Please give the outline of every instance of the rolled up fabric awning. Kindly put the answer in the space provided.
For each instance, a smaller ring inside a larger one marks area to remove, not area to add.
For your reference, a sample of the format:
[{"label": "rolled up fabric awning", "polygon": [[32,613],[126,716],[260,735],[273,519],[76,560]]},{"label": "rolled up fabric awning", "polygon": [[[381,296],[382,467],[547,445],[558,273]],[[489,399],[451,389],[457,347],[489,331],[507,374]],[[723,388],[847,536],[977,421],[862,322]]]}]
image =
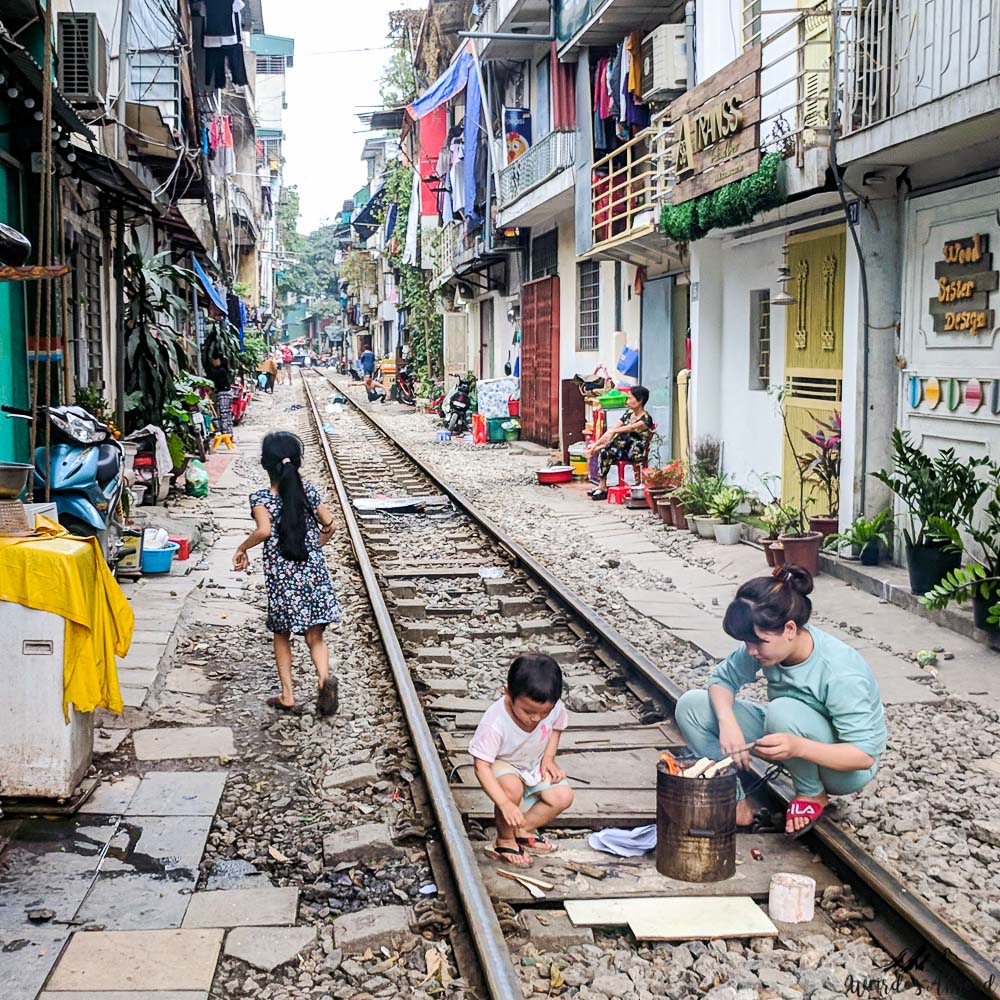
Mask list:
[{"label": "rolled up fabric awning", "polygon": [[193,269],[197,275],[206,293],[217,309],[224,315],[228,316],[228,309],[225,297],[219,291],[211,281],[207,274],[199,263],[196,256],[192,253],[192,259]]}]

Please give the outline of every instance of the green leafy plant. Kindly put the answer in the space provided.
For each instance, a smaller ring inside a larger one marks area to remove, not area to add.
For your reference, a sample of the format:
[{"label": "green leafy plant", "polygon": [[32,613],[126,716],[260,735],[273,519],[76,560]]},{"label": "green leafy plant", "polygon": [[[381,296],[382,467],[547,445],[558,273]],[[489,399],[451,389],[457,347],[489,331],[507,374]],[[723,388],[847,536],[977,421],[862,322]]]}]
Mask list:
[{"label": "green leafy plant", "polygon": [[870,544],[879,542],[887,549],[891,549],[893,524],[891,510],[884,509],[872,518],[860,516],[844,531],[827,536],[823,543],[825,548],[837,548],[843,545],[850,545],[858,554]]},{"label": "green leafy plant", "polygon": [[1000,593],[1000,495],[1000,465],[989,462],[988,502],[977,515],[955,519],[933,516],[928,518],[928,535],[939,540],[949,550],[963,552],[969,560],[966,565],[950,572],[932,590],[918,599],[925,606],[932,609],[942,609],[950,603],[964,601],[975,597],[992,602],[988,614],[988,621],[993,624],[1000,622],[1000,605],[996,602]]},{"label": "green leafy plant", "polygon": [[172,395],[174,380],[187,360],[181,339],[173,324],[190,313],[186,296],[179,294],[196,277],[193,273],[173,263],[167,251],[148,257],[143,254],[137,235],[133,229],[124,258],[123,280],[125,296],[126,387],[130,392],[139,393],[139,403],[132,412],[131,424],[138,426],[158,421],[168,398]]},{"label": "green leafy plant", "polygon": [[734,522],[738,508],[748,500],[747,492],[741,487],[730,485],[717,490],[708,503],[708,516],[721,519],[724,524],[730,524]]},{"label": "green leafy plant", "polygon": [[103,419],[108,414],[110,405],[103,395],[103,386],[78,386],[75,395],[75,404],[81,407],[99,419]]},{"label": "green leafy plant", "polygon": [[665,466],[649,468],[643,471],[643,483],[651,489],[663,489],[674,490],[680,486],[683,480],[683,473],[680,461],[674,461]]},{"label": "green leafy plant", "polygon": [[837,517],[839,513],[839,496],[842,428],[840,414],[835,410],[828,421],[820,420],[810,413],[817,424],[817,430],[813,432],[802,431],[803,436],[814,446],[814,451],[797,457],[797,461],[804,467],[803,472],[807,478],[817,480],[826,496],[826,513],[831,517]]},{"label": "green leafy plant", "polygon": [[703,238],[710,230],[728,228],[749,223],[761,212],[780,206],[786,200],[781,181],[781,168],[784,157],[779,153],[768,153],[762,157],[760,167],[753,175],[709,193],[676,205],[665,205],[661,211],[660,226],[665,235],[678,242],[690,242]]},{"label": "green leafy plant", "polygon": [[672,493],[684,507],[687,514],[691,516],[707,516],[712,499],[725,485],[724,479],[717,475],[693,476]]},{"label": "green leafy plant", "polygon": [[943,525],[967,525],[971,523],[976,506],[988,487],[988,483],[979,478],[978,470],[991,463],[988,457],[959,459],[952,447],[930,456],[912,444],[907,434],[897,429],[892,433],[893,465],[891,470],[882,470],[872,473],[873,477],[893,492],[907,507],[911,523],[904,533],[909,545],[945,544],[949,536]]},{"label": "green leafy plant", "polygon": [[796,524],[797,512],[793,506],[774,501],[766,505],[760,516],[760,520],[763,524],[769,539],[775,539],[781,534],[791,529]]}]

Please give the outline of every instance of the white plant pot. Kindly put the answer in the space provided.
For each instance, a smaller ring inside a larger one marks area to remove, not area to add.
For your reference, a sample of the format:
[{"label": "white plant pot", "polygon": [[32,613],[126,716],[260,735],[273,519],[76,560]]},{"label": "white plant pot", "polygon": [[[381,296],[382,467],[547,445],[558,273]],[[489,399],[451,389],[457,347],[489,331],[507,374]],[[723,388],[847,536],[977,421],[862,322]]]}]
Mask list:
[{"label": "white plant pot", "polygon": [[715,529],[716,525],[721,524],[721,519],[704,516],[695,516],[696,529],[700,538],[713,539],[715,536]]},{"label": "white plant pot", "polygon": [[741,531],[742,525],[738,522],[729,524],[719,523],[715,525],[715,538],[718,543],[724,545],[734,545],[739,543],[741,539]]}]

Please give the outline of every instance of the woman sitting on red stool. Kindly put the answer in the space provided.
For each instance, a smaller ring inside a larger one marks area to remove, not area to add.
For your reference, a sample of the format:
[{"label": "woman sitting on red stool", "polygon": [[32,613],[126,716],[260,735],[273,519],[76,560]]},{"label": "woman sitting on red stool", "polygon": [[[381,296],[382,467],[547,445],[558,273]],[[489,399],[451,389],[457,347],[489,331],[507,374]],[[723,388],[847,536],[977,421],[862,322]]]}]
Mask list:
[{"label": "woman sitting on red stool", "polygon": [[638,468],[645,460],[654,426],[653,418],[644,410],[649,398],[649,389],[640,385],[635,385],[628,390],[626,405],[628,409],[617,426],[610,428],[585,451],[587,458],[600,451],[599,466],[600,481],[597,489],[593,490],[590,495],[593,500],[606,500],[608,495],[607,478],[611,467],[618,462],[631,463]]}]

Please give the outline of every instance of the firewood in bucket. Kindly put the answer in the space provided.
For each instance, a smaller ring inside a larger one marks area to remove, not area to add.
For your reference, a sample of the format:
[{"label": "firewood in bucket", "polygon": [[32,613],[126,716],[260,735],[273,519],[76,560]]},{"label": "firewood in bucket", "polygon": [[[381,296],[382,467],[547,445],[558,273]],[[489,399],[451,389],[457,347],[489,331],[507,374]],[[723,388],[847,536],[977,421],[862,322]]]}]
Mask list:
[{"label": "firewood in bucket", "polygon": [[707,757],[702,757],[695,764],[683,771],[683,776],[689,778],[697,778],[702,776],[706,770],[712,766],[713,760]]},{"label": "firewood in bucket", "polygon": [[713,778],[733,764],[733,757],[729,756],[714,764],[703,773],[702,777],[706,779]]},{"label": "firewood in bucket", "polygon": [[676,757],[668,751],[663,751],[660,755],[660,762],[664,767],[669,775],[680,775],[683,769]]}]

